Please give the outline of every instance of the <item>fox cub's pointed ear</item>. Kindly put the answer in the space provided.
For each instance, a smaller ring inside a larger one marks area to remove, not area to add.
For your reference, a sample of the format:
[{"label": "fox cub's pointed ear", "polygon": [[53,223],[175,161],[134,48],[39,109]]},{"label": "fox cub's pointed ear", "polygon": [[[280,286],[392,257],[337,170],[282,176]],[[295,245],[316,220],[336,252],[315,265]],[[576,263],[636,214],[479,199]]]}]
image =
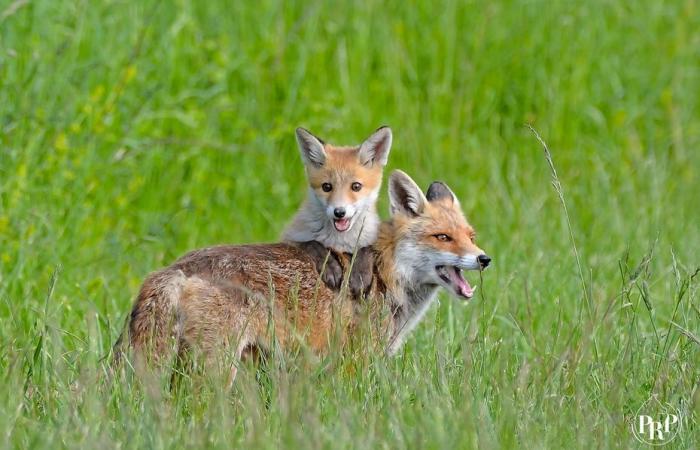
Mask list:
[{"label": "fox cub's pointed ear", "polygon": [[392,133],[390,127],[382,126],[360,145],[358,154],[361,164],[372,167],[375,164],[382,166],[386,165],[392,142]]},{"label": "fox cub's pointed ear", "polygon": [[406,174],[399,170],[395,170],[391,175],[389,181],[389,192],[391,212],[392,216],[398,213],[402,213],[412,217],[418,216],[423,213],[427,201],[421,190],[413,180]]},{"label": "fox cub's pointed ear", "polygon": [[320,167],[324,165],[326,160],[326,154],[323,141],[312,134],[306,129],[300,127],[296,129],[296,136],[302,158],[305,164],[311,165],[315,167]]},{"label": "fox cub's pointed ear", "polygon": [[434,181],[429,187],[426,196],[428,201],[431,202],[444,199],[450,199],[454,203],[458,205],[459,203],[457,198],[449,187],[445,183],[438,181]]}]

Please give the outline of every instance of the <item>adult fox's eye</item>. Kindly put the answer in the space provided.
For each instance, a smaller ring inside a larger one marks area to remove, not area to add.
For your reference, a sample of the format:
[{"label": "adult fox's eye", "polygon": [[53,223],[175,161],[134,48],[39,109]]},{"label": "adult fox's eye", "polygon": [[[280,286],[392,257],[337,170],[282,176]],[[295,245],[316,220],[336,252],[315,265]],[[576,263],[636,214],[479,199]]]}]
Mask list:
[{"label": "adult fox's eye", "polygon": [[321,186],[323,191],[325,192],[329,192],[332,191],[332,185],[329,183],[323,183]]},{"label": "adult fox's eye", "polygon": [[361,183],[357,182],[353,182],[351,186],[351,189],[355,192],[359,192],[362,188],[363,187]]},{"label": "adult fox's eye", "polygon": [[440,241],[443,242],[447,242],[452,241],[452,239],[449,235],[445,234],[435,234],[434,237]]}]

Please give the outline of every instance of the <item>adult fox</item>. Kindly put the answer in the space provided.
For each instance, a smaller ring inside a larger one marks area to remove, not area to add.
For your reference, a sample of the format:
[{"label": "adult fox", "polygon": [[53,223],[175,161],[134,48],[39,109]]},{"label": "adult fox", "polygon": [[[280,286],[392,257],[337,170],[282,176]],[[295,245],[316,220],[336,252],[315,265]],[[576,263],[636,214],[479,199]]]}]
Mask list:
[{"label": "adult fox", "polygon": [[[473,296],[473,290],[462,274],[462,270],[484,270],[491,260],[474,242],[474,231],[465,218],[455,195],[443,182],[433,182],[425,195],[410,177],[401,171],[394,171],[389,180],[391,220],[382,224],[374,250],[376,258],[375,275],[367,298],[369,318],[357,313],[356,302],[318,282],[318,275],[312,258],[294,244],[266,244],[211,247],[191,252],[163,270],[151,274],[145,281],[133,307],[127,327],[115,346],[115,358],[120,357],[125,345],[131,346],[137,365],[171,363],[175,352],[198,351],[211,364],[222,351],[230,350],[237,359],[245,357],[249,350],[269,350],[273,344],[283,351],[301,343],[318,353],[327,352],[335,336],[343,344],[350,338],[361,320],[375,320],[380,332],[373,335],[389,354],[395,354],[431,304],[440,285],[465,300]],[[235,377],[236,364],[232,365],[230,380]]]}]

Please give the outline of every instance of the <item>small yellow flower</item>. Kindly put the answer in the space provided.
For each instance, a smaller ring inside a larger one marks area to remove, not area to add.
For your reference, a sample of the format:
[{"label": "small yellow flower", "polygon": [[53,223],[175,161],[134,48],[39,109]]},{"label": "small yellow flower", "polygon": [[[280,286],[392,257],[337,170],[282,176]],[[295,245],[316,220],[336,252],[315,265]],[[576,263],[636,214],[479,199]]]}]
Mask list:
[{"label": "small yellow flower", "polygon": [[672,89],[667,87],[668,88],[663,89],[660,96],[660,100],[663,106],[667,108],[669,108],[673,106],[673,93]]},{"label": "small yellow flower", "polygon": [[90,95],[90,100],[94,103],[98,102],[103,96],[105,91],[105,87],[104,86],[100,84],[94,88]]},{"label": "small yellow flower", "polygon": [[128,184],[128,188],[129,192],[135,192],[141,189],[141,188],[144,184],[144,178],[141,176],[137,176],[132,178]]},{"label": "small yellow flower", "polygon": [[35,233],[36,229],[35,225],[32,223],[30,223],[28,227],[26,229],[24,234],[24,238],[27,239],[31,238]]},{"label": "small yellow flower", "polygon": [[60,153],[65,153],[69,148],[69,143],[67,135],[63,132],[60,132],[56,137],[54,141],[54,146],[59,152]]},{"label": "small yellow flower", "polygon": [[133,65],[128,65],[125,71],[124,80],[125,83],[129,83],[135,77],[137,73],[137,68]]},{"label": "small yellow flower", "polygon": [[613,114],[612,119],[613,125],[618,128],[623,126],[625,123],[627,119],[627,115],[625,110],[619,109]]}]

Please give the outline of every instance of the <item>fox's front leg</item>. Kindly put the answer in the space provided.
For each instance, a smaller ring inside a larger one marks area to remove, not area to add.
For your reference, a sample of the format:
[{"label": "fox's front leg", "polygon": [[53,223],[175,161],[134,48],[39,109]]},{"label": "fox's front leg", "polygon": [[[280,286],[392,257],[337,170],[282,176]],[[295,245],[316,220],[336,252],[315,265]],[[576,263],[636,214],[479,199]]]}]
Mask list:
[{"label": "fox's front leg", "polygon": [[343,269],[335,253],[316,241],[307,241],[299,244],[299,247],[307,253],[313,260],[317,270],[321,276],[324,283],[330,288],[337,291],[341,286],[343,277]]},{"label": "fox's front leg", "polygon": [[355,298],[359,298],[363,295],[366,295],[372,283],[374,270],[374,253],[372,247],[368,247],[360,248],[356,253],[349,277],[348,285],[351,293]]}]

